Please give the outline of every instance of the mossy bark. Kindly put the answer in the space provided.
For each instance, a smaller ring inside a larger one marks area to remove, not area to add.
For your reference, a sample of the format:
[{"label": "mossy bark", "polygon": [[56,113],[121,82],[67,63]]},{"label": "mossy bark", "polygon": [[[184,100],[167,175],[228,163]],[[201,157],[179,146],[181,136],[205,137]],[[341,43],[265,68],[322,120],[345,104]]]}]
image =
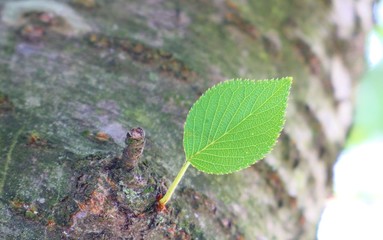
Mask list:
[{"label": "mossy bark", "polygon": [[[0,49],[0,238],[5,239],[242,239],[313,239],[324,202],[331,193],[331,168],[343,144],[351,122],[354,84],[363,67],[363,40],[370,21],[362,11],[371,1],[365,0],[353,5],[342,1],[275,0],[271,1],[159,1],[93,0],[31,1],[10,6],[8,1],[1,0]],[[246,170],[231,175],[219,176],[208,175],[189,169],[167,210],[159,213],[155,208],[156,197],[164,193],[183,163],[182,130],[188,109],[201,93],[214,84],[229,78],[261,79],[293,75],[294,79],[285,128],[276,147],[270,156]],[[145,149],[137,167],[129,169],[120,161],[127,130],[139,126],[147,133]],[[75,15],[81,25],[77,26],[70,18]]]}]

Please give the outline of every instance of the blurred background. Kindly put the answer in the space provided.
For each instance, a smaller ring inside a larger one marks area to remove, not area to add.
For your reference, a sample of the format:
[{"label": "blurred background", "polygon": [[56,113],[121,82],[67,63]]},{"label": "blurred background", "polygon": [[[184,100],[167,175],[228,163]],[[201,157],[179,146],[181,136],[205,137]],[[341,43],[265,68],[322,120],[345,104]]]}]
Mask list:
[{"label": "blurred background", "polygon": [[335,163],[334,170],[334,196],[328,200],[318,229],[318,239],[322,240],[339,239],[367,239],[374,240],[383,239],[383,156],[383,30],[383,1],[377,1],[373,6],[375,25],[367,37],[365,56],[367,64],[365,72],[357,87],[356,106],[353,125],[347,140],[347,144]]}]

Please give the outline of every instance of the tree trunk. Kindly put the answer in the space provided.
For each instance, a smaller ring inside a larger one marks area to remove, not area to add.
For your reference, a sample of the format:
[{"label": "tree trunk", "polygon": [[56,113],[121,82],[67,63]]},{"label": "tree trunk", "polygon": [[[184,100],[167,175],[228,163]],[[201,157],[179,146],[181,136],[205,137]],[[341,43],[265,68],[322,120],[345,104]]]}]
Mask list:
[{"label": "tree trunk", "polygon": [[[2,1],[0,31],[0,235],[1,239],[295,239],[314,239],[318,221],[326,199],[331,193],[332,166],[342,146],[351,123],[355,80],[363,68],[364,35],[370,26],[370,1],[333,0],[311,1],[296,0],[250,1],[166,1],[158,0],[136,1],[116,0],[8,1]],[[183,124],[190,106],[208,87],[226,79],[237,78],[262,79],[292,75],[294,79],[285,128],[275,148],[268,157],[249,168],[234,174],[221,176],[207,175],[190,168],[164,212],[155,208],[156,197],[164,193],[184,162],[182,143]],[[136,168],[128,168],[121,158],[128,129],[139,126],[144,129],[146,136],[145,150]]]}]

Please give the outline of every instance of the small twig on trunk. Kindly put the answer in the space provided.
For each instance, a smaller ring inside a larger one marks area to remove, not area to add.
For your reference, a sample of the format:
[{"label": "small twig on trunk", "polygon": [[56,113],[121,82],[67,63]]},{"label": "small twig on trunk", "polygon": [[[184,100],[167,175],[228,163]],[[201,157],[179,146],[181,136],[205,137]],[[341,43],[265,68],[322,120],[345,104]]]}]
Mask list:
[{"label": "small twig on trunk", "polygon": [[123,150],[122,157],[122,159],[125,163],[128,169],[132,169],[137,166],[138,161],[142,154],[145,144],[145,133],[143,129],[139,127],[137,128],[133,128],[129,131],[128,132],[125,141],[126,146]]}]

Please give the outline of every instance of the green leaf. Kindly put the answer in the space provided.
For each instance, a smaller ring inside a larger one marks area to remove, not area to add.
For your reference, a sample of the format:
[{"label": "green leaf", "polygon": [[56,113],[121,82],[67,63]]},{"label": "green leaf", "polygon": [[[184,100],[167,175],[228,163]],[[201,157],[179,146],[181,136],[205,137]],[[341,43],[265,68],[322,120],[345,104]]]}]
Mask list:
[{"label": "green leaf", "polygon": [[381,92],[383,88],[383,83],[382,79],[383,73],[383,60],[381,62],[368,71],[366,73],[361,80],[358,87],[356,103],[356,109],[352,127],[347,142],[346,147],[351,147],[354,145],[360,144],[367,141],[382,138],[383,134],[383,96]]},{"label": "green leaf", "polygon": [[194,104],[187,117],[184,129],[184,148],[186,156],[186,160],[199,170],[207,173],[218,174],[225,174],[237,171],[247,167],[265,156],[273,147],[283,127],[288,96],[292,81],[291,77],[274,80],[262,80],[258,81],[237,79],[224,82],[211,88]]}]

